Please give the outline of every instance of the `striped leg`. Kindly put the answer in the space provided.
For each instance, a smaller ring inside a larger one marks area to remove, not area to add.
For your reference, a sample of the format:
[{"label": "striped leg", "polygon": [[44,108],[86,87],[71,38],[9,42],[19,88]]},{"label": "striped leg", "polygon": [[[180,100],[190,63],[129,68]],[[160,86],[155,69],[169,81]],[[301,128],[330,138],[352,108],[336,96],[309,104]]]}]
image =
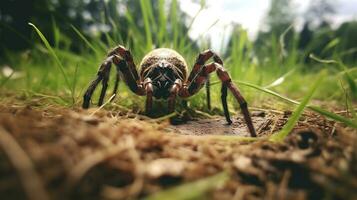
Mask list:
[{"label": "striped leg", "polygon": [[174,112],[175,110],[175,108],[176,98],[182,86],[182,81],[180,79],[176,79],[173,86],[172,87],[170,91],[170,95],[168,99],[168,109],[170,113]]},{"label": "striped leg", "polygon": [[229,75],[225,70],[221,64],[217,63],[209,63],[211,64],[204,65],[193,81],[188,85],[184,85],[184,87],[180,90],[179,95],[185,98],[189,97],[197,93],[203,86],[205,84],[210,73],[216,71],[217,74],[222,83],[221,98],[225,116],[229,124],[232,122],[230,118],[228,109],[227,100],[227,89],[229,89],[232,93],[239,104],[246,123],[250,133],[252,137],[256,137],[256,133],[248,109],[247,104],[245,100],[237,88],[233,83]]},{"label": "striped leg", "polygon": [[120,76],[119,72],[116,73],[114,88],[113,89],[112,95],[114,95],[114,98],[111,99],[111,102],[114,100],[117,94],[118,86],[119,86]]},{"label": "striped leg", "polygon": [[97,73],[97,77],[91,82],[83,97],[83,103],[82,107],[86,109],[89,108],[91,98],[93,94],[93,93],[100,82],[102,81],[102,85],[103,85],[101,93],[98,104],[100,106],[103,101],[104,96],[107,88],[110,70],[112,62],[112,56],[110,56],[103,62],[99,69]]},{"label": "striped leg", "polygon": [[118,56],[127,63],[128,68],[130,72],[135,80],[140,80],[138,73],[136,69],[136,66],[133,60],[133,58],[129,50],[127,50],[124,46],[118,45],[118,46],[113,49],[113,50],[109,52],[108,56],[112,56],[113,55]]},{"label": "striped leg", "polygon": [[146,103],[145,110],[146,114],[151,114],[153,101],[152,98],[153,93],[153,89],[152,82],[150,78],[147,78],[146,80],[145,78],[144,85],[147,97],[146,99]]},{"label": "striped leg", "polygon": [[119,76],[119,71],[123,76],[124,80],[132,92],[133,92],[139,95],[145,95],[146,93],[145,89],[144,89],[137,72],[132,56],[129,51],[122,46],[118,46],[108,54],[108,56],[105,60],[100,67],[98,71],[97,76],[91,83],[84,95],[83,99],[83,103],[82,107],[86,109],[89,108],[92,95],[99,83],[102,82],[102,86],[103,85],[98,103],[98,106],[102,106],[108,85],[108,83],[110,72],[111,65],[113,62],[116,66],[117,71],[113,94],[117,94],[118,84],[120,79]]},{"label": "striped leg", "polygon": [[[196,61],[190,74],[187,81],[187,85],[188,85],[196,78],[197,74],[201,71],[205,64],[209,59],[213,58],[214,62],[215,62],[222,65],[223,63],[219,56],[211,50],[207,50],[201,53],[200,53],[196,60]],[[210,92],[210,83],[209,78],[208,76],[206,83],[206,90],[207,102],[207,106],[209,110],[211,109]]]}]

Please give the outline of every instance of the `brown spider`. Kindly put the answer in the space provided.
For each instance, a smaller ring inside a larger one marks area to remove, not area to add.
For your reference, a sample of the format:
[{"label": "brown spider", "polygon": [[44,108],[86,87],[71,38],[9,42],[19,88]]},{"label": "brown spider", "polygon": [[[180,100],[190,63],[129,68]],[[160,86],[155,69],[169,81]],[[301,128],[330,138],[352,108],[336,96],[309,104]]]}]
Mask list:
[{"label": "brown spider", "polygon": [[[140,76],[137,70],[130,52],[124,46],[118,46],[110,51],[107,57],[98,70],[97,77],[91,83],[84,95],[83,108],[88,108],[90,104],[90,100],[93,93],[98,84],[102,81],[102,89],[99,99],[98,106],[101,106],[107,89],[111,65],[113,62],[117,70],[113,94],[115,96],[117,92],[118,85],[121,75],[131,91],[140,96],[146,96],[146,112],[150,114],[152,107],[152,101],[153,97],[158,98],[168,99],[168,108],[171,113],[175,108],[175,100],[177,95],[183,98],[189,97],[197,93],[203,86],[206,82],[208,108],[210,108],[209,74],[216,71],[218,76],[222,83],[221,93],[221,97],[224,113],[228,124],[232,123],[228,109],[227,102],[227,89],[230,89],[236,99],[239,103],[247,125],[251,135],[255,137],[256,133],[248,109],[247,104],[237,88],[233,83],[229,75],[223,67],[223,63],[220,57],[211,50],[207,50],[199,54],[194,66],[188,77],[188,67],[183,57],[178,53],[172,49],[162,48],[156,49],[147,54],[143,59],[140,65]],[[212,57],[214,62],[207,64],[204,63]]]}]

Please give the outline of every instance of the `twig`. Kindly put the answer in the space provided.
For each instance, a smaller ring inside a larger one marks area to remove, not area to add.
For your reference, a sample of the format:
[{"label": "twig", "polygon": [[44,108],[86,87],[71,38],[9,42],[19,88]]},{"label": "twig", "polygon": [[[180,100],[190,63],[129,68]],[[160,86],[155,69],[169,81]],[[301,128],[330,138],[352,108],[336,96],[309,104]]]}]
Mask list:
[{"label": "twig", "polygon": [[[343,110],[341,111],[337,111],[334,113],[338,114],[342,114],[349,113],[349,110]],[[357,112],[357,110],[355,107],[354,111]]]},{"label": "twig", "polygon": [[107,101],[92,113],[88,116],[92,116],[99,111],[106,105],[111,102],[111,100],[117,95],[113,94],[109,99],[108,101]]},{"label": "twig", "polygon": [[31,160],[25,152],[17,142],[8,131],[7,131],[2,127],[0,127],[0,145],[3,150],[7,155],[10,161],[17,172],[29,199],[34,200],[45,200],[50,199],[45,189],[41,179],[37,173]]},{"label": "twig", "polygon": [[260,108],[256,107],[249,107],[250,110],[255,111],[261,111],[273,113],[278,114],[284,114],[284,112],[279,110],[269,109]]},{"label": "twig", "polygon": [[177,114],[178,113],[174,112],[172,113],[171,113],[167,115],[154,119],[151,121],[158,122],[164,121],[171,118],[172,117],[176,116]]}]

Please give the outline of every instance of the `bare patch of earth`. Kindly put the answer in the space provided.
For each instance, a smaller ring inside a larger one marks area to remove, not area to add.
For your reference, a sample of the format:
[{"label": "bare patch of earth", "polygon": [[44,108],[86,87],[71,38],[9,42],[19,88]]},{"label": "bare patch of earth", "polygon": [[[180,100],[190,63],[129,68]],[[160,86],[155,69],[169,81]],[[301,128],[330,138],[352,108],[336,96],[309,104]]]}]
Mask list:
[{"label": "bare patch of earth", "polygon": [[[224,171],[229,174],[229,179],[224,184],[205,191],[200,198],[207,199],[357,199],[357,139],[356,130],[349,129],[315,114],[307,112],[303,115],[293,131],[286,139],[284,143],[273,143],[263,139],[252,142],[233,136],[248,136],[242,117],[235,119],[233,125],[227,127],[223,117],[192,121],[185,124],[173,126],[166,121],[161,122],[137,115],[112,111],[102,110],[93,115],[95,109],[87,110],[53,107],[44,108],[8,105],[0,107],[0,199],[141,199],[155,193],[211,176]],[[281,114],[268,111],[253,113],[253,120],[260,137],[267,136],[281,129],[288,119],[289,113]]]},{"label": "bare patch of earth", "polygon": [[[187,121],[186,123],[177,125],[171,125],[170,127],[177,133],[187,135],[219,135],[246,136],[250,136],[246,124],[242,118],[235,119],[232,124],[228,125],[224,117],[219,116],[215,116],[210,119],[203,119],[191,121]],[[252,120],[254,125],[257,129],[259,134],[265,126],[267,126],[272,122],[270,118],[266,118],[263,112],[253,113]]]}]

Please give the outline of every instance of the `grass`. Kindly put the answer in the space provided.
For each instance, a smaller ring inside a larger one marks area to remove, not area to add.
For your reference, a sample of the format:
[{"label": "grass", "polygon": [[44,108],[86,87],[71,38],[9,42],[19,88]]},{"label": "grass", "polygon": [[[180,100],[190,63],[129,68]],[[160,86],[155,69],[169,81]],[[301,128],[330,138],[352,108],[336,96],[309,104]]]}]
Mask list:
[{"label": "grass", "polygon": [[[34,24],[30,23],[28,24],[31,26],[32,26],[39,36],[47,49],[50,53],[50,54],[56,62],[59,68],[61,73],[62,73],[63,78],[65,81],[67,87],[69,87],[66,89],[70,89],[71,87],[69,80],[62,64],[57,55],[50,44],[49,43],[45,36],[42,33]],[[71,92],[71,94],[73,98],[73,94]]]},{"label": "grass", "polygon": [[[134,56],[135,63],[139,63],[141,59],[147,52],[156,47],[166,47],[175,49],[185,57],[190,67],[193,66],[196,57],[204,48],[195,48],[194,41],[203,45],[204,32],[197,41],[190,40],[179,22],[178,2],[174,0],[170,5],[169,14],[165,12],[166,0],[158,0],[158,20],[155,20],[156,14],[149,1],[141,0],[140,3],[143,20],[143,27],[139,27],[134,21],[133,13],[127,12],[123,13],[128,23],[126,40],[120,35],[121,29],[114,19],[107,19],[113,26],[113,33],[105,33],[108,43],[104,43],[99,37],[88,38],[76,27],[70,25],[77,38],[72,38],[82,41],[85,49],[77,54],[70,51],[65,38],[61,36],[62,32],[53,20],[53,31],[55,40],[52,44],[41,31],[41,27],[30,24],[40,41],[28,52],[7,55],[8,65],[18,72],[22,72],[23,76],[16,79],[11,76],[0,76],[0,91],[14,91],[27,99],[38,96],[48,99],[55,105],[63,105],[69,107],[80,107],[83,93],[91,79],[95,76],[98,67],[105,57],[107,51],[118,44],[122,44],[129,48]],[[357,75],[357,70],[346,66],[339,58],[338,54],[330,59],[323,59],[313,55],[310,58],[317,61],[314,65],[315,70],[306,72],[307,66],[301,61],[296,44],[296,38],[292,41],[293,45],[284,45],[284,37],[288,30],[284,32],[280,38],[271,37],[271,49],[263,59],[256,57],[254,53],[253,42],[249,40],[247,30],[239,28],[232,34],[231,50],[226,56],[224,52],[219,52],[224,57],[225,67],[251,106],[262,108],[269,99],[275,104],[269,103],[269,108],[283,110],[287,109],[292,110],[291,105],[296,105],[295,110],[285,127],[269,139],[273,141],[282,141],[293,129],[304,109],[309,109],[331,119],[357,129],[357,119],[354,106],[356,101],[357,89],[356,85]],[[203,197],[207,190],[217,187],[226,181],[228,176],[225,171],[214,176],[172,188],[152,195],[147,199],[166,199],[174,197],[178,199],[189,199]],[[128,108],[143,108],[145,98],[139,98],[134,94],[130,92],[125,84],[120,84],[116,101],[120,106]],[[211,81],[212,85],[212,102],[213,108],[221,109],[220,94],[219,80],[214,74]],[[205,93],[203,89],[199,94],[189,99],[190,107],[206,111]],[[327,104],[334,102],[351,113],[344,116],[334,113],[334,109],[326,109],[315,102],[310,103],[314,94],[314,99]],[[229,141],[256,141],[256,138],[225,136],[209,136]],[[239,110],[239,105],[235,102],[233,96],[228,96],[230,110]],[[106,102],[102,107],[96,109],[93,114],[111,104],[108,92]],[[160,121],[176,115],[176,112],[156,119]],[[324,49],[333,49],[336,42],[331,42]],[[98,88],[93,97],[94,102],[99,98]],[[113,86],[114,78],[112,73],[109,87]],[[190,20],[189,30],[196,17]],[[195,16],[204,9],[202,3],[202,7]],[[218,22],[213,20],[212,27]],[[316,83],[310,87],[311,81]]]},{"label": "grass", "polygon": [[189,183],[184,184],[173,188],[161,191],[162,192],[155,193],[147,198],[145,199],[150,200],[164,200],[168,199],[177,200],[201,199],[205,198],[204,194],[206,194],[208,190],[222,186],[229,178],[229,176],[227,172],[222,172],[215,175],[202,179]]},{"label": "grass", "polygon": [[305,108],[308,104],[310,100],[315,92],[318,86],[320,85],[324,75],[325,74],[321,73],[315,82],[311,87],[309,91],[302,101],[293,113],[291,117],[290,117],[288,121],[285,125],[282,130],[275,134],[270,137],[269,140],[275,142],[281,142],[293,129],[295,125],[298,121]]},{"label": "grass", "polygon": [[[177,11],[178,7],[177,1],[172,1],[169,10],[170,15],[165,12],[165,0],[160,0],[158,6],[158,20],[155,20],[154,8],[145,1],[140,1],[143,20],[143,27],[138,26],[133,20],[133,14],[128,11],[123,14],[128,22],[127,33],[127,40],[123,42],[123,37],[119,35],[121,29],[115,23],[115,19],[108,19],[113,25],[113,33],[105,33],[109,43],[105,43],[98,37],[88,38],[78,28],[71,26],[73,31],[83,43],[86,48],[81,53],[77,54],[69,51],[61,31],[53,20],[53,30],[55,41],[51,44],[41,32],[41,28],[30,23],[42,43],[37,43],[29,53],[8,55],[9,65],[16,70],[24,73],[23,78],[13,79],[9,77],[0,77],[0,90],[12,90],[24,93],[29,98],[34,95],[53,96],[59,96],[61,100],[56,99],[55,102],[69,106],[79,106],[83,93],[89,82],[95,75],[97,68],[105,57],[107,51],[119,43],[127,46],[134,56],[135,63],[139,63],[141,59],[147,52],[156,47],[166,47],[173,48],[183,55],[191,67],[199,52],[205,50],[200,48],[194,48],[193,41],[189,39],[178,20],[180,17]],[[317,61],[314,72],[306,72],[304,63],[300,60],[296,45],[284,45],[284,36],[290,30],[288,29],[278,38],[272,37],[270,53],[265,55],[264,60],[254,56],[253,42],[249,40],[247,30],[239,28],[232,34],[231,52],[224,57],[225,66],[238,86],[249,86],[239,88],[251,106],[259,107],[267,100],[275,96],[279,98],[276,104],[277,109],[289,109],[288,104],[292,103],[298,105],[307,93],[309,87],[308,83],[315,79],[320,70],[325,69],[327,73],[314,97],[323,102],[349,102],[344,105],[340,103],[340,107],[344,107],[348,110],[354,111],[353,107],[355,99],[357,71],[347,67],[340,61],[326,60],[312,56],[311,58]],[[116,100],[122,107],[143,107],[144,98],[138,98],[128,90],[124,84],[120,84],[119,91],[119,96]],[[314,105],[307,105],[307,108],[352,127],[356,128],[356,116],[353,111],[350,117],[341,116]],[[206,110],[205,93],[201,92],[190,100],[190,106],[197,109]],[[220,87],[212,84],[212,104],[214,108],[221,108],[220,97]],[[238,105],[230,95],[229,100],[230,107],[238,109]],[[332,49],[336,46],[329,42],[327,49]],[[211,82],[217,82],[218,78],[214,74]],[[94,102],[98,97],[98,89],[93,97]],[[195,16],[203,10],[204,3],[201,8]],[[289,102],[282,108],[282,102]],[[193,24],[195,17],[188,23]],[[296,44],[297,37],[291,43]],[[58,71],[50,66],[57,66]],[[114,82],[111,76],[110,85]],[[212,27],[217,22],[213,20]],[[223,56],[225,52],[218,52]],[[338,66],[331,68],[331,64]],[[264,91],[265,95],[258,91]],[[195,42],[200,42],[201,38]],[[170,28],[166,27],[170,24]]]}]

